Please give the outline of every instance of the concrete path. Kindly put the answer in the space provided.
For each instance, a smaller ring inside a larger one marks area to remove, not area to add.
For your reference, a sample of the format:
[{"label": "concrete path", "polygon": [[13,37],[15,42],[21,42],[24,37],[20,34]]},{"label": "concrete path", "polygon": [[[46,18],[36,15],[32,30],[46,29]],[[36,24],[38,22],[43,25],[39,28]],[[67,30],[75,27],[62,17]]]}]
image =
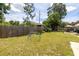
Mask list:
[{"label": "concrete path", "polygon": [[70,45],[74,54],[74,56],[79,56],[79,43],[75,42],[70,42]]}]

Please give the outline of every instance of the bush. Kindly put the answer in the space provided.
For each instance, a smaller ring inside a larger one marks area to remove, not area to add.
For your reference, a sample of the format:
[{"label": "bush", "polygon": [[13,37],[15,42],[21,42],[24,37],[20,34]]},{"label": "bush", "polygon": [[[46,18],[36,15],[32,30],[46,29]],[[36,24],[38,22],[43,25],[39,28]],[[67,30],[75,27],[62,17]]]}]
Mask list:
[{"label": "bush", "polygon": [[53,30],[51,28],[45,27],[44,31],[47,32],[51,32]]}]

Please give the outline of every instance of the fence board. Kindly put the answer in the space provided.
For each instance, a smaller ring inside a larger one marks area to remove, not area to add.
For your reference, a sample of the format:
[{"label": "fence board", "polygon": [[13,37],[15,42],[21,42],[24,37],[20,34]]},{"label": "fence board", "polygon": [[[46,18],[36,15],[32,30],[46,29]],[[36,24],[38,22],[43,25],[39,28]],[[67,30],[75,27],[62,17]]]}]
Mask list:
[{"label": "fence board", "polygon": [[19,36],[26,35],[30,33],[39,32],[37,31],[42,31],[43,29],[44,28],[35,27],[31,27],[19,26],[2,26],[4,25],[0,26],[0,38],[11,37]]},{"label": "fence board", "polygon": [[0,26],[0,38],[7,37],[11,37],[24,35],[28,34],[29,30],[28,31],[28,27],[20,26]]}]

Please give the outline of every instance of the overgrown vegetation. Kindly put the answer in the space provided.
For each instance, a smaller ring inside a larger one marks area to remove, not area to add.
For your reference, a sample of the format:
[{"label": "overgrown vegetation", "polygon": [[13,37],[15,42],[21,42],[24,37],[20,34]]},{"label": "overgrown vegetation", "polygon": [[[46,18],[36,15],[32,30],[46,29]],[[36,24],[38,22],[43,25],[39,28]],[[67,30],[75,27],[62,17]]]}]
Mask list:
[{"label": "overgrown vegetation", "polygon": [[28,36],[13,37],[11,38],[0,38],[0,55],[6,56],[4,55],[8,56],[6,55],[11,56],[11,55],[16,56],[20,56],[18,55],[23,56],[28,56],[26,55],[31,56],[29,55],[34,56],[32,55],[37,56],[37,55],[41,56],[39,55],[44,56],[44,55],[47,56],[45,55],[50,56],[72,56],[73,54],[72,50],[70,46],[70,42],[72,41],[73,42],[79,42],[79,38],[74,35],[73,35],[66,33],[65,34],[62,32],[51,32],[47,33],[43,33],[41,36],[41,38],[39,41],[39,36],[37,35],[32,35],[31,40],[28,39]]}]

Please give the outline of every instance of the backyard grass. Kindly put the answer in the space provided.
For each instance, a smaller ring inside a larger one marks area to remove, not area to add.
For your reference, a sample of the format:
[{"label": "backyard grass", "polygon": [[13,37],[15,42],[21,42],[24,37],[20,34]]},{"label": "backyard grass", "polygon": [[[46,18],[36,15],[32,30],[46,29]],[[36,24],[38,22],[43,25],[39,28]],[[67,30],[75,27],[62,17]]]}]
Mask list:
[{"label": "backyard grass", "polygon": [[72,56],[73,54],[72,50],[70,46],[70,41],[75,42],[79,42],[79,38],[74,35],[66,34],[68,33],[64,34],[63,32],[51,32],[47,33],[43,33],[41,36],[41,39],[39,39],[38,35],[32,35],[31,40],[27,38],[27,36],[14,37],[6,38],[0,38],[0,55],[3,56]]}]

